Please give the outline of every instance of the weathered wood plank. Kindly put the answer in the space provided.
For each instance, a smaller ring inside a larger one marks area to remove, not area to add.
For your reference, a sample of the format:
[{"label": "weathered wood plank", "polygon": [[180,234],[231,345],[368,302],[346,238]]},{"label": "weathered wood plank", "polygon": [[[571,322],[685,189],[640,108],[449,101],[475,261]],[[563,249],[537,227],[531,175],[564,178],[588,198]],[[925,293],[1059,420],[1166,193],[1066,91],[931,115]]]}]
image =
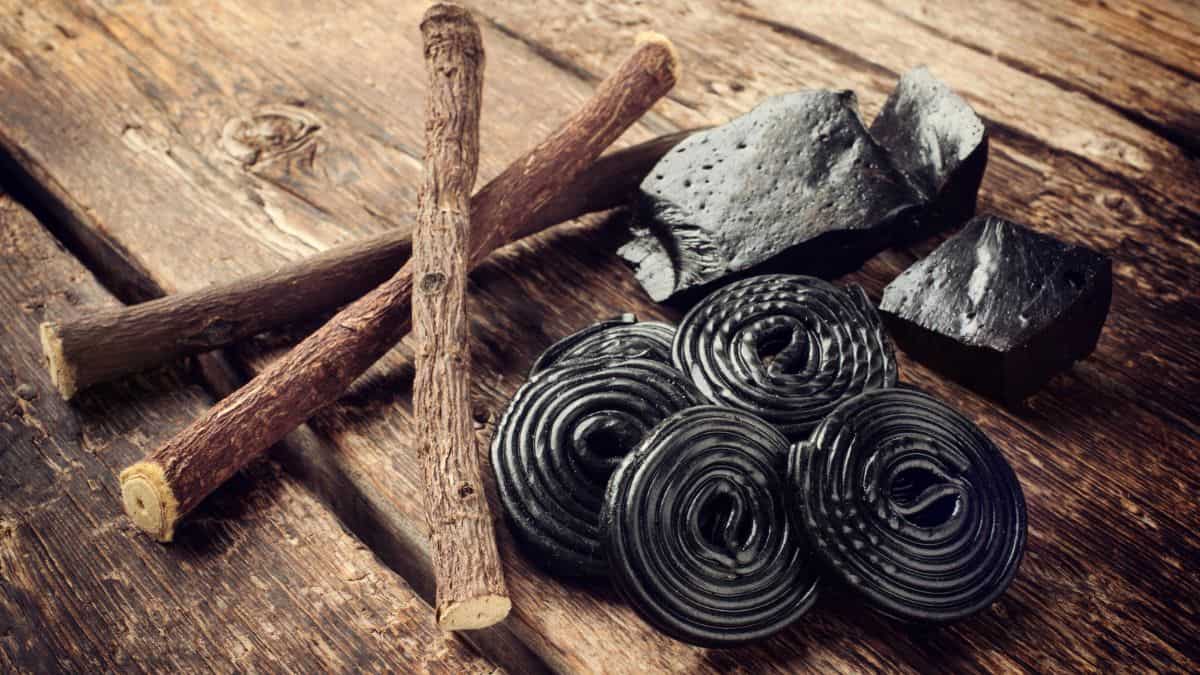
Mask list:
[{"label": "weathered wood plank", "polygon": [[1200,79],[1200,63],[1195,56],[1200,46],[1200,35],[1195,27],[1200,24],[1200,8],[1189,0],[1049,0],[1043,3],[1028,3],[1029,7],[1055,17],[1055,21],[1065,26],[1077,27],[1103,40],[1119,46],[1128,51],[1157,62],[1184,75]]},{"label": "weathered wood plank", "polygon": [[[1198,656],[1188,637],[1197,627],[1196,609],[1179,599],[1197,595],[1197,578],[1186,570],[1198,552],[1191,466],[1196,460],[1194,376],[1195,297],[1190,288],[1196,202],[1180,185],[1191,170],[1173,145],[1111,111],[927,33],[916,33],[933,47],[898,42],[879,32],[850,37],[823,13],[815,34],[737,16],[745,7],[687,3],[485,3],[493,28],[485,34],[493,75],[485,92],[483,174],[493,173],[565,115],[597,76],[611,68],[635,31],[652,26],[669,32],[682,46],[686,81],[639,133],[715,121],[746,110],[765,95],[807,85],[859,89],[868,119],[882,102],[911,48],[989,115],[996,136],[983,205],[1115,254],[1121,280],[1111,323],[1093,360],[1057,379],[1023,411],[1006,412],[904,360],[903,376],[959,403],[1005,446],[1026,488],[1033,521],[1029,558],[1012,592],[981,617],[929,636],[868,616],[847,598],[828,597],[806,623],[758,649],[725,654],[692,649],[654,635],[606,591],[567,588],[536,572],[502,539],[515,608],[508,627],[559,669],[788,670],[1098,668],[1120,661],[1152,668],[1184,667]],[[329,3],[288,21],[284,1],[251,8],[212,2],[168,10],[126,1],[112,13],[47,3],[37,9],[46,31],[28,33],[0,23],[6,58],[0,77],[9,97],[0,102],[0,137],[99,250],[124,254],[123,275],[149,288],[188,289],[383,226],[370,216],[412,208],[417,167],[393,152],[400,142],[413,157],[421,125],[395,102],[418,97],[420,83],[396,82],[400,63],[420,63],[414,34],[394,33],[420,9]],[[521,381],[532,356],[556,337],[597,318],[631,310],[657,318],[675,315],[649,303],[611,253],[617,227],[594,220],[511,247],[472,277],[475,399],[481,435]],[[409,402],[411,366],[402,348],[365,376],[339,405],[313,419],[293,469],[318,479],[345,518],[424,593],[430,593]],[[256,155],[232,146],[242,160],[230,161],[219,130],[247,109],[266,110],[284,100],[302,100],[322,129]],[[915,253],[884,253],[856,276],[875,294]],[[120,118],[132,109],[142,115],[144,153],[122,143]],[[265,337],[241,352],[251,368],[262,364],[279,340]],[[64,131],[90,154],[90,162],[60,155]],[[69,82],[47,93],[28,82],[28,71]],[[883,40],[865,56],[835,41]],[[77,45],[56,38],[55,22],[70,24]],[[119,176],[94,175],[100,158],[121,168]],[[235,210],[224,203],[257,200],[271,207]],[[42,39],[56,44],[52,59],[38,51]],[[148,191],[122,202],[131,182]],[[137,70],[136,87],[113,76]],[[1173,424],[1157,419],[1148,409],[1170,412]],[[174,230],[155,226],[171,210]],[[1116,125],[1114,146],[1100,123]],[[1183,176],[1170,176],[1169,166],[1183,161]],[[171,156],[201,158],[179,167]]]},{"label": "weathered wood plank", "polygon": [[[1069,29],[1039,3],[1030,6],[1016,0],[982,3],[943,3],[918,0],[884,0],[880,4],[901,20],[895,24],[916,24],[945,40],[992,57],[1014,69],[1049,82],[1067,94],[1080,95],[1171,141],[1195,157],[1200,150],[1200,81],[1085,31]],[[1144,38],[1152,39],[1148,30]]]},{"label": "weathered wood plank", "polygon": [[28,212],[0,193],[0,490],[0,669],[7,672],[216,670],[343,670],[492,673],[496,668],[459,640],[438,630],[430,607],[339,525],[303,487],[271,462],[261,462],[220,491],[182,531],[180,545],[166,549],[133,534],[120,506],[116,473],[124,465],[183,425],[211,403],[201,388],[168,371],[95,392],[74,411],[58,397],[42,365],[38,324],[47,315],[68,315],[114,301]]},{"label": "weathered wood plank", "polygon": [[[679,97],[704,106],[707,114],[715,100],[707,83],[724,84],[730,79],[711,75],[740,73],[744,76],[736,98],[744,104],[785,87],[824,86],[824,77],[813,78],[809,71],[837,76],[842,86],[864,93],[864,108],[874,113],[872,90],[886,95],[894,74],[924,63],[934,66],[940,76],[971,101],[983,115],[1025,131],[1053,149],[1074,153],[1107,169],[1132,177],[1172,177],[1168,170],[1181,155],[1172,144],[1122,117],[1104,104],[1079,95],[1066,95],[1056,84],[1017,69],[948,36],[866,0],[831,3],[748,3],[734,0],[699,3],[672,1],[652,5],[566,0],[544,6],[535,2],[516,2],[512,7],[491,2],[478,3],[489,15],[550,51],[593,71],[611,59],[613,46],[632,32],[650,25],[673,28],[685,48],[685,61],[693,66],[693,77],[678,90]],[[790,68],[813,56],[809,50],[825,45],[843,53],[825,50],[819,59],[833,61]],[[762,39],[770,32],[753,29],[754,22],[790,36],[790,40]],[[725,45],[735,45],[743,50],[736,62],[725,58]],[[692,41],[689,37],[717,40],[716,50],[702,40]],[[864,86],[861,80],[872,78],[876,86]],[[761,87],[757,93],[744,93],[755,85]],[[1160,180],[1167,189],[1172,180]]]}]

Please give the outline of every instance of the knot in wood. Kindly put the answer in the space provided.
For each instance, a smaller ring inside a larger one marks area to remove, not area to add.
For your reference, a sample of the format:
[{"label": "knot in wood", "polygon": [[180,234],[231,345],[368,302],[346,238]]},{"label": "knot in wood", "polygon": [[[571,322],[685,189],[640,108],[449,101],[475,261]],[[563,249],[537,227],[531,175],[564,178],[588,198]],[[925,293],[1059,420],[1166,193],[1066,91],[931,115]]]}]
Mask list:
[{"label": "knot in wood", "polygon": [[423,275],[419,281],[418,286],[418,290],[423,293],[430,294],[439,292],[443,290],[447,283],[447,276],[438,272],[431,272]]},{"label": "knot in wood", "polygon": [[307,110],[291,105],[273,105],[262,107],[250,115],[234,118],[227,123],[222,132],[221,145],[225,152],[248,167],[298,150],[306,145],[321,128],[319,120]]}]

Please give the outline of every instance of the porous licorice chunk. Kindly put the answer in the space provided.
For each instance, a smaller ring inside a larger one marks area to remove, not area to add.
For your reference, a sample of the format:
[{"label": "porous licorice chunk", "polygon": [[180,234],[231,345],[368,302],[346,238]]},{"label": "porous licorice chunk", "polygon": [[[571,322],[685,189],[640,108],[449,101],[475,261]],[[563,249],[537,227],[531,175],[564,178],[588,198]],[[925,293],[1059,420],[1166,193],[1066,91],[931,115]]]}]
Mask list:
[{"label": "porous licorice chunk", "polygon": [[969,105],[923,66],[905,73],[870,127],[871,134],[889,153],[895,166],[907,175],[929,203],[917,221],[917,228],[907,239],[915,239],[961,224],[974,215],[978,190],[986,167],[988,147],[987,136],[983,122]]},{"label": "porous licorice chunk", "polygon": [[1112,290],[1111,263],[1107,257],[1080,246],[1069,245],[998,217],[985,215],[974,218],[961,231],[897,277],[885,290],[880,309],[894,339],[909,355],[976,389],[1008,403],[1018,403],[1057,373],[1094,350],[1109,308]]},{"label": "porous licorice chunk", "polygon": [[768,423],[748,413],[714,406],[698,406],[672,415],[653,429],[634,453],[626,457],[613,475],[605,495],[602,523],[614,584],[648,623],[678,640],[707,647],[730,647],[765,638],[792,624],[810,608],[818,596],[819,566],[786,501],[788,441]]},{"label": "porous licorice chunk", "polygon": [[852,92],[806,91],[769,98],[750,112],[726,124],[689,137],[663,158],[642,182],[632,239],[618,251],[635,268],[639,281],[651,297],[658,301],[751,271],[777,270],[821,276],[847,271],[912,229],[911,217],[923,202],[922,195],[890,160],[885,150],[868,134],[858,115]]},{"label": "porous licorice chunk", "polygon": [[1015,475],[995,445],[967,418],[925,393],[906,387],[870,391],[844,402],[819,425],[808,440],[794,445],[789,460],[790,492],[800,522],[815,549],[838,578],[886,614],[909,621],[944,622],[960,619],[986,608],[1009,586],[1017,571],[1026,541],[1027,517],[1023,495]]}]

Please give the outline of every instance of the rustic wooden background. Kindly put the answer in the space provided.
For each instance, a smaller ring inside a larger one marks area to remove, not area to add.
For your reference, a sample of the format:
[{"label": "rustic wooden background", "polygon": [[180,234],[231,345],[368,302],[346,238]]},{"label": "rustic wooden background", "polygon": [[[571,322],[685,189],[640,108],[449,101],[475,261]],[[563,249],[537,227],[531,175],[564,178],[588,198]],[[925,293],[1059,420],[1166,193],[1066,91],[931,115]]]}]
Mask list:
[{"label": "rustic wooden background", "polygon": [[[389,227],[414,208],[422,151],[420,1],[0,0],[0,141],[3,187],[0,204],[0,670],[369,670],[469,672],[604,671],[735,671],[1194,670],[1200,657],[1200,475],[1200,305],[1195,288],[1200,247],[1200,8],[1187,0],[1070,0],[769,2],[765,0],[501,0],[476,2],[487,49],[481,180],[489,179],[567,116],[645,28],[666,32],[680,47],[686,74],[675,92],[621,142],[730,118],[769,95],[807,87],[854,89],[869,121],[904,70],[925,63],[985,116],[993,143],[980,207],[1112,255],[1117,281],[1112,310],[1096,353],[1015,411],[998,406],[901,357],[901,377],[953,401],[997,440],[1022,481],[1030,511],[1029,549],[1014,587],[986,613],[939,631],[911,629],[867,613],[852,598],[829,593],[800,625],[759,646],[724,652],[691,648],[656,635],[608,590],[567,587],[537,572],[501,537],[515,613],[499,628],[454,638],[437,633],[428,604],[432,589],[410,412],[411,351],[402,344],[344,398],[207,501],[166,548],[136,533],[120,514],[116,473],[262,365],[301,331],[264,337],[215,358],[186,363],[91,391],[69,406],[57,398],[43,369],[35,332],[39,321],[217,283]],[[507,248],[472,277],[475,407],[482,438],[540,348],[577,327],[620,312],[677,319],[648,300],[612,253],[620,231],[620,216],[590,218]],[[876,299],[888,280],[938,242],[882,254],[852,276]]]}]

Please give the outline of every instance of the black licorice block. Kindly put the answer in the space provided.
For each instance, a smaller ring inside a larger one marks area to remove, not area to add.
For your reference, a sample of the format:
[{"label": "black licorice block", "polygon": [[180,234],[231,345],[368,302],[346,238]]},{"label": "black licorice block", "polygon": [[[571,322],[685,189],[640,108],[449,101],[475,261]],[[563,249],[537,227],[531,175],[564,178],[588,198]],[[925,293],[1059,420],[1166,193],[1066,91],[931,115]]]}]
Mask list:
[{"label": "black licorice block", "polygon": [[870,127],[870,133],[889,153],[895,166],[907,175],[929,204],[918,220],[916,230],[904,239],[910,240],[929,235],[964,222],[975,214],[977,195],[987,163],[988,141],[985,126],[973,109],[926,68],[921,66],[905,73]]},{"label": "black licorice block", "polygon": [[961,231],[896,278],[885,290],[880,309],[896,343],[914,358],[975,389],[1010,404],[1018,403],[1056,374],[1093,351],[1109,309],[1112,291],[1111,262],[1107,257],[1080,246],[1072,246],[997,217],[984,215],[974,218]]},{"label": "black licorice block", "polygon": [[924,197],[861,124],[852,92],[805,91],[769,98],[752,111],[724,125],[691,136],[664,157],[641,185],[638,216],[631,240],[618,251],[635,269],[640,283],[653,299],[660,301],[753,271],[775,270],[823,276],[847,271],[912,229],[913,218],[924,202]]}]

